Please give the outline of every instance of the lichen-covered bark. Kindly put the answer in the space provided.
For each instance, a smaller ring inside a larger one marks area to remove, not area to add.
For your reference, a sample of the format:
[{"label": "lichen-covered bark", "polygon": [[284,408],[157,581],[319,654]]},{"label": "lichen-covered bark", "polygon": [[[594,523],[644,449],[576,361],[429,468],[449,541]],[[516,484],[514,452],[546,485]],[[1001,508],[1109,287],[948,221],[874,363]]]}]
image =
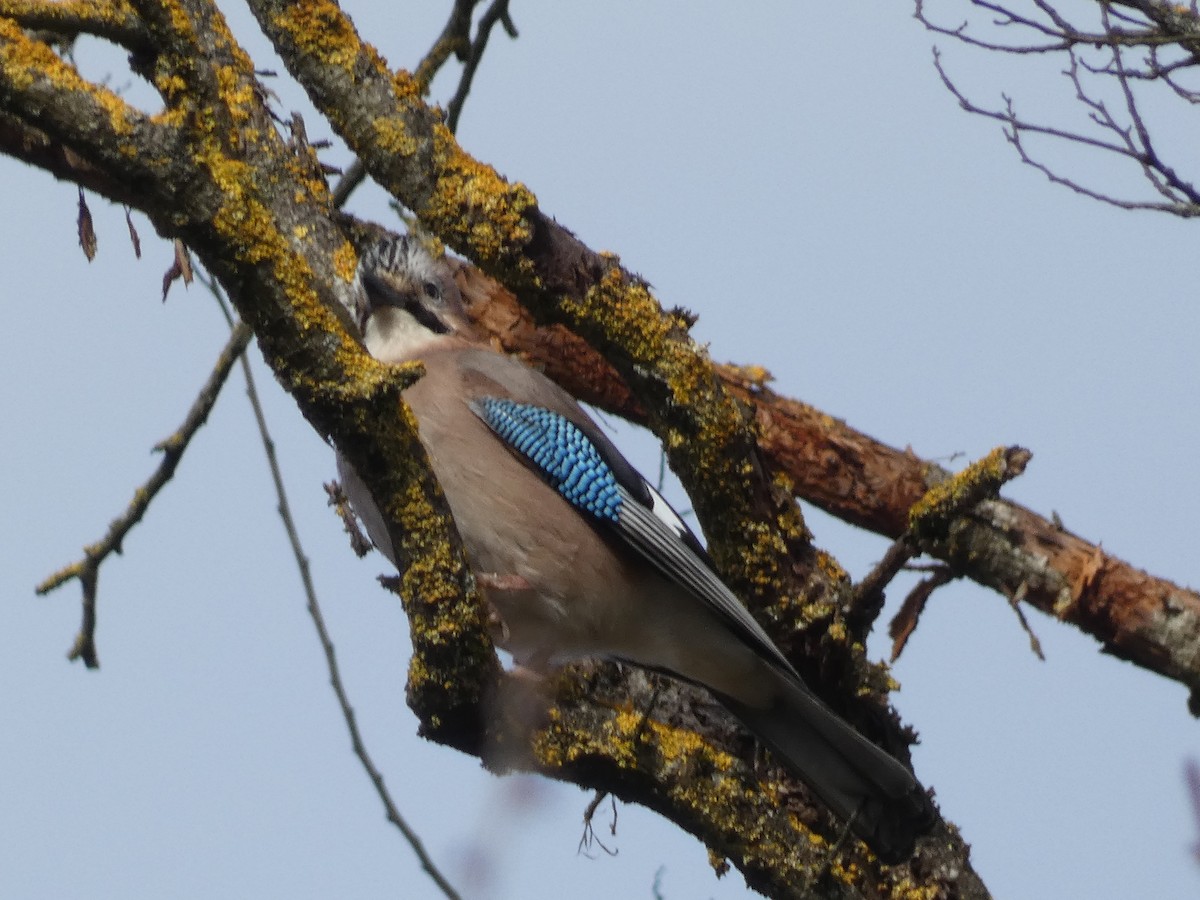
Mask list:
[{"label": "lichen-covered bark", "polygon": [[[729,861],[741,871],[750,886],[771,897],[912,898],[987,897],[987,890],[964,860],[962,841],[954,828],[943,823],[922,843],[918,859],[911,866],[881,867],[845,847],[835,848],[844,827],[810,804],[781,770],[746,750],[751,742],[727,714],[701,691],[641,672],[608,665],[569,670],[555,684],[554,703],[539,719],[523,700],[519,716],[500,717],[512,730],[504,734],[529,752],[523,763],[554,776],[589,785],[651,808],[703,839],[715,864]],[[512,736],[522,726],[530,730],[526,738]]]}]

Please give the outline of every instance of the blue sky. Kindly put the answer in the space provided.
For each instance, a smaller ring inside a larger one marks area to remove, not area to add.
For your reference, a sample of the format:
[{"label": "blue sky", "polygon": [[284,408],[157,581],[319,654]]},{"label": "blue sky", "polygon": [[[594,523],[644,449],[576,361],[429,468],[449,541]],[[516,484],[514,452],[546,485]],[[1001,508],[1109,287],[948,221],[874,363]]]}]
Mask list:
[{"label": "blue sky", "polygon": [[[1002,442],[1031,447],[1035,459],[1006,493],[1148,571],[1183,584],[1200,584],[1195,343],[1200,323],[1188,276],[1196,226],[1182,219],[1113,210],[1059,188],[1019,162],[996,126],[961,113],[931,68],[931,41],[904,4],[871,4],[851,21],[836,7],[695,5],[513,3],[519,41],[494,36],[459,129],[466,150],[534,190],[546,212],[651,281],[664,304],[691,307],[715,358],[769,367],[777,386],[878,438],[955,468]],[[0,450],[9,468],[0,610],[0,897],[435,897],[381,809],[349,748],[286,545],[244,390],[236,376],[169,487],[100,575],[99,673],[63,659],[79,621],[75,586],[39,599],[32,586],[97,538],[156,463],[149,449],[178,425],[226,336],[213,301],[196,285],[158,300],[171,248],[137,215],[145,256],[133,259],[121,210],[92,197],[100,255],[89,265],[75,245],[75,189],[0,159],[7,213],[0,221],[6,327],[0,341]],[[1200,751],[1184,688],[1104,655],[1081,633],[1030,612],[1048,660],[1039,663],[1003,598],[967,583],[939,590],[894,674],[904,684],[894,703],[921,734],[916,771],[974,847],[973,862],[997,896],[1195,896],[1200,880],[1182,765]],[[408,636],[398,603],[374,584],[384,559],[355,560],[324,500],[333,458],[255,357],[255,367],[314,575],[366,738],[402,809],[468,897],[650,897],[656,875],[665,898],[746,896],[736,871],[717,881],[699,844],[647,811],[621,806],[613,856],[575,853],[587,793],[530,778],[493,779],[473,759],[419,740],[403,698]],[[1012,66],[947,46],[946,63],[982,101],[1008,92],[1034,110],[1079,122],[1069,86],[1045,61]],[[346,2],[345,7],[394,65],[413,66],[440,30],[447,5]],[[858,577],[884,552],[885,543],[806,509],[817,540]],[[1056,157],[1101,184],[1136,189],[1135,174],[1104,158]],[[120,56],[83,48],[84,71],[125,85]],[[623,428],[618,441],[646,472],[658,468],[653,440]],[[274,66],[242,8],[228,10],[260,66]],[[389,222],[386,198],[363,188],[354,211]],[[283,110],[308,108],[293,84],[277,80]],[[1195,124],[1177,117],[1171,138],[1195,147]],[[454,71],[434,85],[443,102],[454,92]],[[326,125],[307,115],[310,138],[328,137]]]}]

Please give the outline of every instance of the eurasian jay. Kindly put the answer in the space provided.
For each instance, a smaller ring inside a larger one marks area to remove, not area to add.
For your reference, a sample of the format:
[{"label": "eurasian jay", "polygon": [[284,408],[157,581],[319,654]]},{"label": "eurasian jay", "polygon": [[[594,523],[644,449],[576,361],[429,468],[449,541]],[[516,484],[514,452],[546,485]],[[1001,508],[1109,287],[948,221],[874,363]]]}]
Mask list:
[{"label": "eurasian jay", "polygon": [[[596,657],[615,659],[666,672],[704,687],[771,749],[884,861],[895,862],[910,856],[916,839],[936,818],[924,788],[906,768],[851,727],[819,700],[747,610],[720,580],[697,538],[654,488],[638,474],[572,397],[532,367],[462,336],[472,333],[459,293],[445,269],[414,238],[385,237],[360,259],[360,322],[366,349],[387,364],[421,359],[426,372],[404,395],[418,422],[420,438],[451,509],[473,573],[501,623],[498,641],[520,663],[543,666]],[[386,526],[367,488],[340,457],[339,475],[352,506],[377,547],[396,563]]]}]

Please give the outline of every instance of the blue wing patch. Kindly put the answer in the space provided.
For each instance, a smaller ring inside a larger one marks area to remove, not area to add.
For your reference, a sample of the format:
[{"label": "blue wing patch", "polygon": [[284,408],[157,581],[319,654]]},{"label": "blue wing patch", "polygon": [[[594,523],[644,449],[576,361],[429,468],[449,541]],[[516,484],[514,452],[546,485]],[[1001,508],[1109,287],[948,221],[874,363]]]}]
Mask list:
[{"label": "blue wing patch", "polygon": [[716,575],[698,541],[665,500],[610,447],[614,462],[605,457],[605,441],[594,442],[577,426],[563,415],[539,406],[486,395],[470,403],[471,409],[497,436],[532,465],[569,503],[608,525],[633,550],[665,576],[694,594],[724,618],[748,643],[792,675],[795,670],[754,619]]},{"label": "blue wing patch", "polygon": [[594,446],[577,426],[563,416],[545,408],[496,397],[483,397],[471,404],[472,409],[498,436],[530,461],[557,491],[575,507],[614,524],[619,522],[623,498],[616,477]]}]

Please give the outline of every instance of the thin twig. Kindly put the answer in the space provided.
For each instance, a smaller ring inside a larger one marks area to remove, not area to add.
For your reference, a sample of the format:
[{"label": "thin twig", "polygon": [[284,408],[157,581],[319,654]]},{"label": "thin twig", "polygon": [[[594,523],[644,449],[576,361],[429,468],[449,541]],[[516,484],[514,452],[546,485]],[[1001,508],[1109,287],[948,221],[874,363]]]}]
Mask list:
[{"label": "thin twig", "polygon": [[100,566],[111,553],[120,553],[125,536],[139,522],[158,493],[172,477],[191,439],[207,419],[234,364],[242,355],[252,336],[249,326],[240,325],[234,328],[207,381],[194,401],[183,423],[174,433],[154,447],[163,454],[159,465],[149,479],[136,490],[125,512],[111,523],[105,536],[99,541],[83,548],[84,558],[59,570],[36,587],[36,593],[43,595],[72,579],[80,580],[83,593],[83,612],[81,628],[68,655],[69,660],[81,659],[88,668],[97,668],[99,664],[95,641],[96,615],[96,588]]},{"label": "thin twig", "polygon": [[518,33],[509,15],[508,8],[508,0],[494,0],[481,17],[476,30],[476,36],[471,45],[469,56],[465,64],[456,93],[449,103],[448,107],[447,126],[452,133],[456,133],[463,106],[469,93],[475,74],[482,59],[492,30],[497,23],[502,24],[509,36],[515,39]]},{"label": "thin twig", "polygon": [[930,569],[930,576],[918,583],[906,597],[897,613],[889,625],[889,635],[894,640],[889,662],[894,664],[902,652],[918,623],[920,617],[934,591],[954,580],[957,576],[951,567],[944,565],[939,565]]},{"label": "thin twig", "polygon": [[[1200,766],[1192,759],[1188,759],[1185,763],[1185,780],[1190,797],[1198,835],[1200,833]],[[1200,864],[1200,839],[1191,846],[1192,855],[1196,862]]]},{"label": "thin twig", "polygon": [[[1156,145],[1130,84],[1164,81],[1175,96],[1193,105],[1200,96],[1171,76],[1200,63],[1200,17],[1193,8],[1145,0],[1118,0],[1129,12],[1115,8],[1112,2],[1099,2],[1096,24],[1090,31],[1075,26],[1048,0],[1031,0],[1036,12],[1029,16],[998,0],[970,0],[970,6],[989,14],[986,25],[966,20],[952,27],[939,24],[927,16],[923,0],[915,0],[915,17],[930,31],[972,47],[1010,55],[1065,53],[1068,59],[1064,73],[1099,134],[1035,123],[1018,116],[1013,100],[1005,95],[1003,108],[991,109],[969,100],[950,79],[935,48],[934,65],[944,84],[967,112],[999,121],[1022,162],[1043,173],[1051,182],[1120,209],[1165,211],[1182,217],[1200,216],[1200,189],[1173,168]],[[1158,202],[1122,198],[1091,187],[1058,172],[1034,156],[1024,141],[1031,134],[1113,154],[1135,162],[1150,188],[1164,199]],[[1123,109],[1109,111],[1095,78],[1114,78]],[[989,39],[987,28],[1036,35],[1035,43]]]},{"label": "thin twig", "polygon": [[364,165],[360,159],[355,159],[340,178],[332,193],[333,204],[335,208],[340,209],[344,206],[353,192],[365,180],[366,170]]},{"label": "thin twig", "polygon": [[[291,510],[278,461],[274,441],[269,432],[248,359],[242,357],[242,369],[247,387],[247,393],[260,434],[278,501],[278,508],[299,573],[308,608],[324,653],[331,683],[351,737],[353,751],[360,761],[384,806],[387,818],[403,834],[424,870],[447,898],[461,900],[460,896],[440,871],[426,850],[422,840],[402,815],[390,794],[383,777],[370,756],[357,725],[356,716],[344,686],[334,648],[317,597],[311,575],[309,560],[303,549]],[[209,275],[201,280],[217,300],[228,321],[233,319],[218,284]]]},{"label": "thin twig", "polygon": [[[1116,154],[1134,160],[1145,172],[1147,160],[1137,149],[1064,129],[1036,124],[1022,119],[1016,113],[1011,98],[1004,96],[1006,107],[1003,111],[981,107],[968,99],[951,80],[941,64],[940,54],[934,49],[934,65],[947,89],[954,95],[963,109],[970,113],[1003,122],[1006,137],[1016,150],[1022,162],[1041,172],[1053,183],[1064,186],[1079,194],[1122,209],[1131,210],[1151,210],[1167,212],[1186,218],[1200,215],[1200,204],[1179,199],[1174,202],[1155,202],[1126,200],[1086,187],[1073,179],[1060,175],[1032,156],[1023,142],[1022,134],[1034,134],[1058,139],[1071,143]],[[1122,130],[1118,127],[1115,132],[1123,138]]]},{"label": "thin twig", "polygon": [[[577,848],[577,854],[586,854],[590,851],[593,844],[598,845],[608,856],[618,856],[618,851],[610,848],[596,836],[593,821],[595,814],[605,797],[611,797],[606,791],[598,790],[585,809],[583,816],[584,829]],[[612,820],[610,826],[611,835],[615,836],[616,832],[617,809],[615,805],[615,798],[610,798],[612,802]]]},{"label": "thin twig", "polygon": [[884,604],[885,598],[885,589],[906,564],[920,552],[915,540],[906,532],[890,545],[884,556],[868,574],[854,588],[851,604],[853,613],[852,620],[864,622],[868,630],[878,616]]},{"label": "thin twig", "polygon": [[455,0],[446,24],[431,48],[415,69],[413,77],[423,96],[427,96],[433,79],[452,54],[462,63],[468,59],[471,47],[470,36],[470,27],[474,9],[481,0]]},{"label": "thin twig", "polygon": [[1017,617],[1020,625],[1029,639],[1032,652],[1037,656],[1040,661],[1045,662],[1046,658],[1039,639],[1033,631],[1020,605],[1026,597],[1028,589],[1024,581],[1009,599],[1009,605]]}]

